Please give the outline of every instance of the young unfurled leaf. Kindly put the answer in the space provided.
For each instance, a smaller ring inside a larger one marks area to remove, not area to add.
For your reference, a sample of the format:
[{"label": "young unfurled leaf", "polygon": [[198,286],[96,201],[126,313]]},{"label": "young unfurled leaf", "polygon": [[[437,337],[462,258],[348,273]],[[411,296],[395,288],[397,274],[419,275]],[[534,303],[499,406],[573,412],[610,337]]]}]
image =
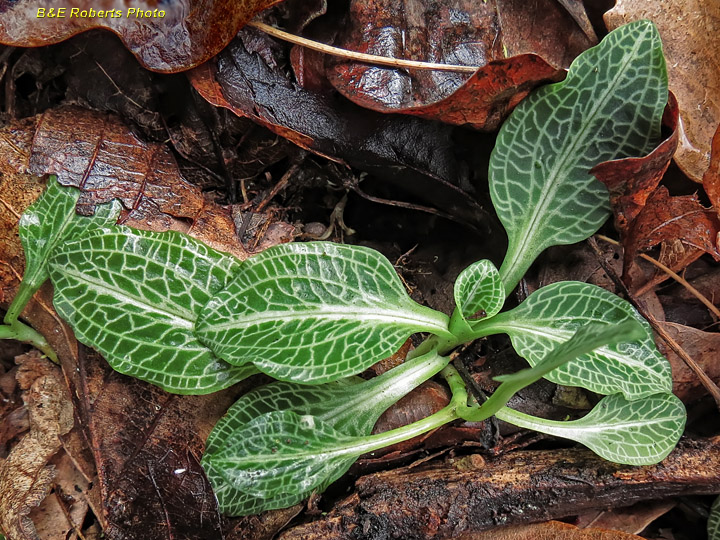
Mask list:
[{"label": "young unfurled leaf", "polygon": [[498,418],[518,426],[580,442],[605,459],[616,463],[632,465],[645,465],[658,463],[672,451],[683,432],[686,418],[686,413],[683,403],[671,393],[653,395],[641,400],[629,401],[619,394],[604,397],[587,415],[580,419],[566,422],[547,420],[530,416],[504,407],[497,414]]},{"label": "young unfurled leaf", "polygon": [[720,496],[714,502],[711,509],[708,521],[707,529],[708,533],[708,540],[720,540]]},{"label": "young unfurled leaf", "polygon": [[378,252],[362,247],[323,243],[276,245],[246,261],[235,279],[202,310],[197,328],[197,337],[223,359],[236,365],[253,363],[262,371],[278,379],[313,384],[327,382],[358,373],[396,351],[412,333],[427,332],[448,336],[448,316],[419,305],[410,299],[391,264]]},{"label": "young unfurled leaf", "polygon": [[78,189],[60,186],[55,176],[51,176],[43,193],[22,215],[19,222],[19,233],[25,256],[25,271],[21,285],[4,320],[9,323],[17,319],[31,297],[48,278],[48,259],[53,249],[68,241],[81,238],[93,230],[114,224],[121,210],[119,200],[98,206],[94,215],[89,217],[77,215],[75,209],[80,193]]},{"label": "young unfurled leaf", "polygon": [[[217,424],[208,438],[202,464],[217,496],[221,511],[228,515],[245,515],[257,513],[264,510],[289,506],[306,498],[316,487],[303,492],[297,492],[277,496],[269,500],[238,488],[226,480],[211,457],[226,448],[233,434],[242,430],[256,418],[273,411],[284,410],[315,417],[346,435],[361,437],[369,435],[381,414],[391,405],[414,388],[441,370],[450,360],[433,353],[414,358],[379,376],[366,381],[359,378],[346,379],[321,385],[300,385],[288,382],[275,382],[256,389],[241,397]],[[332,481],[322,484],[322,489]]]},{"label": "young unfurled leaf", "polygon": [[575,243],[586,238],[597,230],[610,213],[607,189],[589,173],[590,169],[602,161],[649,154],[659,140],[662,114],[667,100],[667,77],[660,38],[655,26],[650,21],[638,21],[623,26],[612,32],[597,46],[584,52],[575,59],[565,80],[539,89],[518,105],[501,129],[490,162],[490,194],[497,213],[509,236],[508,251],[500,272],[507,293],[512,290],[538,254],[549,246]]},{"label": "young unfurled leaf", "polygon": [[50,260],[50,274],[54,287],[54,304],[58,312],[72,327],[78,340],[98,350],[116,371],[156,384],[171,392],[186,394],[203,394],[220,390],[256,372],[253,367],[233,367],[219,359],[196,339],[194,330],[199,311],[215,293],[226,285],[241,265],[234,258],[216,251],[185,235],[175,232],[156,233],[120,227],[112,229],[103,229],[80,240],[65,244],[57,249]]},{"label": "young unfurled leaf", "polygon": [[451,325],[451,329],[455,330],[455,325],[460,324],[457,320],[458,316],[467,325],[472,325],[475,321],[491,318],[499,312],[505,302],[505,291],[498,270],[490,260],[481,260],[471,265],[461,272],[454,285],[454,298],[457,310],[452,314],[454,319]]},{"label": "young unfurled leaf", "polygon": [[546,286],[533,293],[519,306],[509,311],[499,314],[486,322],[479,322],[474,328],[478,337],[498,333],[506,333],[510,336],[516,351],[534,366],[559,344],[565,341],[580,327],[593,322],[602,323],[618,323],[629,320],[637,320],[645,330],[643,338],[633,342],[603,347],[563,365],[546,376],[551,381],[568,386],[580,386],[601,394],[623,393],[627,399],[632,400],[658,393],[670,392],[672,387],[671,370],[668,362],[658,351],[654,343],[650,326],[634,309],[628,302],[597,286],[578,282],[561,282]]}]

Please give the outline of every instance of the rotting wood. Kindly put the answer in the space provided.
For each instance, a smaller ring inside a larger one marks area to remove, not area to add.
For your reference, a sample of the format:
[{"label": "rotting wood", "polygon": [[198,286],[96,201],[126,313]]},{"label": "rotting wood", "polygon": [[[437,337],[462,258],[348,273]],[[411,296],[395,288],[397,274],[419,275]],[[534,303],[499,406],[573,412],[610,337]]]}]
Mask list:
[{"label": "rotting wood", "polygon": [[541,451],[520,451],[486,460],[485,467],[474,468],[458,464],[473,462],[466,457],[419,469],[394,470],[362,477],[356,483],[356,492],[342,501],[324,519],[293,527],[280,536],[280,540],[325,540],[434,539],[455,538],[462,534],[486,530],[499,526],[547,520],[576,514],[589,509],[629,506],[640,501],[720,492],[720,436],[712,439],[682,441],[671,455],[658,465],[638,467],[613,464],[582,448]]}]

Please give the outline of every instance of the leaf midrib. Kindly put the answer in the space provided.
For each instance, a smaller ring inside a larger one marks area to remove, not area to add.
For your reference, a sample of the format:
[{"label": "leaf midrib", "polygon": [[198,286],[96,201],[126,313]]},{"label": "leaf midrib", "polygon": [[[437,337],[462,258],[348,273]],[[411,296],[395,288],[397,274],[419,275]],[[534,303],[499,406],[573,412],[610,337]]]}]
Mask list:
[{"label": "leaf midrib", "polygon": [[[62,274],[73,278],[86,284],[98,294],[105,292],[115,293],[114,296],[131,305],[167,316],[172,322],[183,328],[193,330],[197,319],[196,315],[191,311],[169,309],[166,303],[161,306],[151,303],[143,302],[141,298],[137,298],[132,296],[126,291],[120,288],[112,286],[106,282],[93,279],[83,273],[69,267],[62,268]],[[169,303],[172,305],[177,306],[177,304]]]},{"label": "leaf midrib", "polygon": [[[205,332],[243,328],[273,322],[280,321],[284,322],[320,318],[324,320],[334,321],[339,320],[357,320],[362,322],[373,321],[398,326],[403,324],[415,327],[422,326],[426,331],[439,330],[443,335],[448,333],[445,325],[440,324],[439,320],[429,318],[408,316],[407,312],[400,312],[389,310],[382,310],[366,308],[358,308],[354,306],[339,306],[331,308],[304,310],[300,312],[284,311],[265,311],[255,314],[251,317],[246,316],[244,320],[232,320],[221,323],[205,323],[200,330]],[[438,319],[446,316],[438,312]],[[388,314],[383,315],[381,311]]]}]

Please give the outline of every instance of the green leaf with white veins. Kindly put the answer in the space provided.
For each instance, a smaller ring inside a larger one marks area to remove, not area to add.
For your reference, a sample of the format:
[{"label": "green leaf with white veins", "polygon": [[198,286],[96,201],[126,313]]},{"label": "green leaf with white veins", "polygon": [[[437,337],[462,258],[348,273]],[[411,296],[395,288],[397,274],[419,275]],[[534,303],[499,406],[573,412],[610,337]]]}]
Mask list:
[{"label": "green leaf with white veins", "polygon": [[505,302],[505,291],[498,270],[490,260],[481,260],[471,265],[461,272],[454,285],[454,297],[456,309],[452,317],[451,330],[457,335],[471,324],[479,320],[491,318],[499,312]]},{"label": "green leaf with white veins", "polygon": [[429,332],[449,337],[447,316],[411,301],[390,262],[377,252],[363,247],[318,242],[274,246],[246,261],[235,279],[207,305],[201,314],[197,329],[199,339],[228,362],[238,365],[253,363],[262,371],[277,379],[313,384],[328,382],[361,372],[374,363],[394,353],[412,333]]},{"label": "green leaf with white veins", "polygon": [[537,255],[550,246],[576,243],[593,234],[608,217],[610,209],[607,189],[589,173],[595,165],[608,160],[644,156],[654,149],[660,137],[662,113],[668,97],[666,68],[659,33],[650,21],[638,21],[623,26],[610,33],[599,45],[584,52],[574,60],[564,81],[540,88],[519,104],[501,128],[490,162],[490,194],[497,213],[509,236],[508,252],[500,270],[507,293],[513,289]]},{"label": "green leaf with white veins", "polygon": [[48,270],[47,261],[53,249],[70,240],[79,239],[93,230],[114,224],[122,207],[117,200],[97,206],[94,216],[77,216],[75,208],[81,192],[75,188],[61,186],[55,176],[51,176],[43,193],[22,215],[19,222],[19,233],[25,256],[26,266],[21,286],[4,320],[9,323],[16,320],[31,297],[48,278]]},{"label": "green leaf with white veins", "polygon": [[359,454],[355,449],[357,438],[346,435],[329,424],[309,415],[300,415],[292,411],[274,411],[256,418],[227,440],[227,447],[205,459],[236,489],[256,498],[281,500],[292,494],[307,493],[317,488],[327,486],[348,470]]},{"label": "green leaf with white veins", "polygon": [[228,255],[218,252],[187,236],[173,231],[161,233],[134,230],[124,226],[111,229],[103,229],[83,239],[65,244],[55,252],[50,261],[50,275],[54,288],[54,305],[58,312],[71,326],[78,340],[100,352],[115,370],[155,384],[170,392],[185,394],[204,394],[220,390],[257,372],[253,367],[233,367],[219,359],[196,339],[194,330],[199,311],[216,292],[224,287],[240,267],[240,262]]},{"label": "green leaf with white veins", "polygon": [[237,432],[242,430],[257,417],[277,410],[287,410],[316,417],[346,435],[362,437],[370,434],[377,420],[386,409],[414,388],[437,373],[449,362],[449,358],[442,357],[433,352],[414,358],[377,377],[367,380],[355,377],[321,385],[301,385],[289,382],[277,381],[254,390],[242,396],[216,425],[207,440],[202,463],[218,500],[221,513],[228,515],[248,515],[271,509],[289,506],[308,497],[313,489],[323,489],[332,482],[328,480],[305,492],[298,492],[275,497],[271,500],[255,496],[243,489],[238,489],[224,478],[221,469],[215,466],[212,457],[228,446],[228,440]]},{"label": "green leaf with white veins", "polygon": [[720,540],[720,496],[714,502],[711,508],[707,526],[708,536],[708,540]]},{"label": "green leaf with white veins", "polygon": [[683,403],[671,393],[654,395],[641,400],[629,401],[620,395],[606,396],[583,418],[572,421],[553,421],[534,417],[506,408],[502,409],[495,415],[500,419],[518,426],[580,442],[605,459],[617,463],[632,465],[646,465],[658,463],[672,451],[683,432],[686,419],[686,412]]},{"label": "green leaf with white veins", "polygon": [[508,333],[516,351],[534,366],[560,343],[568,340],[579,327],[592,323],[618,323],[632,319],[637,320],[645,331],[645,336],[637,341],[602,347],[591,353],[580,357],[550,372],[545,378],[562,385],[583,387],[601,394],[622,393],[631,400],[659,393],[670,392],[673,387],[669,362],[656,349],[650,326],[628,302],[597,286],[578,282],[559,282],[542,288],[530,295],[520,306],[474,325],[475,338],[498,333]]}]

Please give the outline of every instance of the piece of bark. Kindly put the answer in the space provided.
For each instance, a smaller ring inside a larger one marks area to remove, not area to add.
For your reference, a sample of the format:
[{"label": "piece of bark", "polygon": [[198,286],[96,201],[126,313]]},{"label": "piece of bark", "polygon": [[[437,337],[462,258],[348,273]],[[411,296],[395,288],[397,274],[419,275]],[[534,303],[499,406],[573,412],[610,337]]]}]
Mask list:
[{"label": "piece of bark", "polygon": [[464,467],[460,470],[447,464],[436,464],[422,469],[391,471],[366,476],[357,480],[355,493],[339,503],[324,519],[292,528],[280,536],[280,540],[401,539],[436,539],[451,538],[500,526],[546,520],[575,514],[587,509],[629,506],[640,501],[679,496],[720,492],[720,436],[713,439],[682,441],[671,455],[658,465],[638,467],[613,464],[582,448],[544,451],[520,451],[485,461],[486,465],[475,469]]}]

